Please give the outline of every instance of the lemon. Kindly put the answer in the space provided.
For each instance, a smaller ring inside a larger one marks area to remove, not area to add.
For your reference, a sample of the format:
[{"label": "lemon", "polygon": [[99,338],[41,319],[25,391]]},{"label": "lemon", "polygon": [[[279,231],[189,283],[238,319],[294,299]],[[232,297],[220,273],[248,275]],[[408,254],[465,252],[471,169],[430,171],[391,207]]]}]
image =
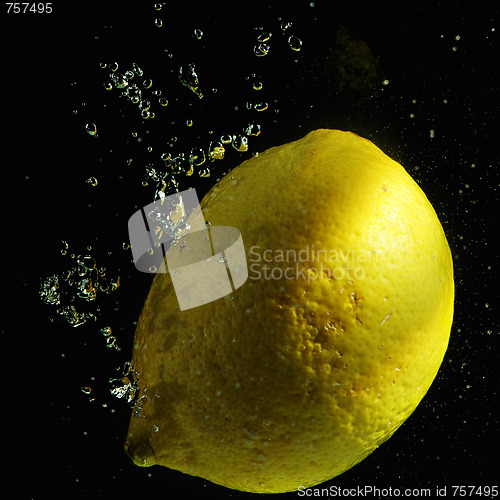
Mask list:
[{"label": "lemon", "polygon": [[162,465],[241,491],[268,493],[293,491],[329,480],[355,465],[386,441],[415,409],[435,377],[448,345],[453,313],[454,288],[452,258],[442,226],[426,196],[401,165],[389,158],[373,143],[350,132],[319,129],[294,142],[269,149],[232,170],[202,199],[203,217],[213,225],[232,226],[241,231],[247,257],[248,280],[227,296],[181,313],[169,273],[156,275],[136,328],[132,364],[139,374],[140,413],[132,416],[124,448],[138,466]]}]

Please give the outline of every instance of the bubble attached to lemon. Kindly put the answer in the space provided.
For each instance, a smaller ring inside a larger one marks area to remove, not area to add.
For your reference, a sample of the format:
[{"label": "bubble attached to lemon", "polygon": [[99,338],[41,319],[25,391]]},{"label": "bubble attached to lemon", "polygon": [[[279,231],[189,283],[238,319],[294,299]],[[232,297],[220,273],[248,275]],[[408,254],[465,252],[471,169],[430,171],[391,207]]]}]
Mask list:
[{"label": "bubble attached to lemon", "polygon": [[238,166],[215,185],[201,203],[204,218],[212,225],[231,226],[240,230],[248,263],[248,280],[239,288],[218,300],[180,312],[169,273],[156,275],[136,328],[132,361],[140,389],[140,411],[132,415],[125,446],[127,453],[139,466],[161,465],[241,491],[267,493],[288,492],[322,483],[354,466],[387,440],[415,409],[434,380],[448,345],[453,313],[454,290],[452,256],[442,227],[428,199],[405,169],[368,140],[349,132],[319,129],[294,142],[272,148]]}]

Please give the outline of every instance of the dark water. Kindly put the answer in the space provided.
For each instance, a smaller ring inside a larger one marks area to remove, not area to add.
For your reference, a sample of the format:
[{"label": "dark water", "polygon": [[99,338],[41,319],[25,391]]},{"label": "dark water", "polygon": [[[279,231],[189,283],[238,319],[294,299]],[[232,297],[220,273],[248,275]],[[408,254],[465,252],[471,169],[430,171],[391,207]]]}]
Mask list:
[{"label": "dark water", "polygon": [[[498,50],[498,12],[484,7],[384,7],[379,5],[343,7],[320,1],[282,9],[249,4],[223,8],[202,4],[197,7],[141,6],[132,2],[104,2],[99,6],[54,4],[53,14],[2,15],[3,138],[1,151],[4,198],[4,320],[1,332],[4,375],[4,434],[14,434],[16,445],[5,450],[9,464],[31,479],[19,487],[19,498],[46,498],[49,493],[65,493],[71,498],[149,495],[243,498],[250,495],[223,489],[205,481],[162,468],[142,469],[134,467],[122,450],[130,411],[129,405],[109,392],[118,386],[130,353],[133,331],[152,277],[136,272],[128,248],[127,220],[137,208],[151,202],[163,179],[182,188],[196,187],[200,198],[225,173],[255,152],[299,138],[319,127],[350,130],[370,139],[405,167],[419,183],[437,211],[453,252],[456,277],[456,311],[450,346],[436,380],[418,409],[387,443],[356,467],[326,484],[341,487],[430,488],[433,496],[437,487],[460,485],[492,485],[499,482],[498,445],[498,296],[493,280],[497,274],[498,250],[495,239],[498,204],[498,72],[495,55]],[[241,146],[241,134],[248,139],[248,151],[242,153],[227,143],[225,159],[194,166],[192,176],[185,173],[224,136],[235,135],[235,146]],[[48,305],[40,299],[40,280],[56,275],[60,278],[61,305]],[[140,90],[139,102],[150,101],[149,115],[119,85],[119,76],[140,67],[132,80]],[[161,177],[172,165],[161,158],[166,152],[177,159],[178,174]],[[76,328],[69,324],[76,310],[85,321]],[[249,125],[260,126],[260,135],[244,135]],[[89,280],[101,287],[89,291]]]}]

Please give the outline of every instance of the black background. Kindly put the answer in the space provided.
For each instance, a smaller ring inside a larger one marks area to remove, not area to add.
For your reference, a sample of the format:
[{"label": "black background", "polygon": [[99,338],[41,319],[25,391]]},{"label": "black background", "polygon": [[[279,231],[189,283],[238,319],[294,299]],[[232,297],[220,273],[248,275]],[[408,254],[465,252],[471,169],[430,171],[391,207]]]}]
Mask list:
[{"label": "black background", "polygon": [[[250,122],[261,124],[262,134],[249,140],[249,153],[240,153],[229,147],[224,160],[210,164],[210,178],[179,176],[179,188],[196,187],[200,199],[222,175],[255,152],[302,137],[311,130],[322,127],[351,130],[372,140],[385,152],[404,165],[422,187],[440,217],[455,258],[456,309],[449,349],[435,382],[415,412],[388,442],[357,466],[322,486],[398,488],[439,487],[458,485],[491,485],[499,483],[498,436],[498,290],[493,277],[498,278],[498,58],[499,13],[492,7],[442,3],[432,7],[317,1],[270,8],[263,3],[165,3],[159,12],[151,4],[125,1],[92,3],[53,3],[53,14],[7,14],[2,3],[1,24],[1,176],[3,215],[3,281],[1,341],[3,394],[2,413],[4,485],[14,486],[12,498],[88,497],[143,496],[178,498],[196,494],[196,498],[256,498],[163,468],[138,469],[122,452],[130,411],[128,404],[110,395],[109,377],[117,377],[130,355],[134,327],[152,278],[136,271],[123,244],[128,242],[127,221],[135,209],[154,200],[154,183],[144,186],[147,164],[162,169],[161,155],[176,135],[173,152],[189,151],[225,134],[238,134]],[[97,319],[75,328],[40,298],[40,280],[75,267],[75,259],[61,253],[63,239],[72,254],[89,254],[112,275],[120,275],[120,288],[89,303],[76,300],[75,305],[94,313]],[[155,119],[142,120],[137,106],[120,97],[119,89],[104,90],[110,71],[99,66],[115,62],[122,72],[136,64],[170,102],[164,109],[152,100]],[[200,100],[178,80],[179,68],[194,62],[205,97]],[[258,34],[272,32],[269,55],[257,58],[253,52]],[[106,348],[100,329],[110,325],[122,351]],[[304,42],[299,53],[290,49],[286,40],[293,34]],[[246,110],[245,103],[269,102],[267,111]],[[96,123],[97,137],[87,134],[85,124]],[[261,91],[252,90],[253,75],[264,84]],[[80,389],[90,385],[94,402]],[[98,179],[97,187],[85,182],[92,175]],[[283,33],[280,24],[289,21],[293,25]],[[204,32],[200,41],[193,34],[196,28]]]}]

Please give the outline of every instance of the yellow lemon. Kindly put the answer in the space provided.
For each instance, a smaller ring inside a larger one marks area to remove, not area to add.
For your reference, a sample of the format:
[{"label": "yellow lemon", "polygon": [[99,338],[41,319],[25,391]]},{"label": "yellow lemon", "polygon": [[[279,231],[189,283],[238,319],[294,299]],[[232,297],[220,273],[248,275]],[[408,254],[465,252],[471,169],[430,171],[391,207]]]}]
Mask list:
[{"label": "yellow lemon", "polygon": [[201,204],[205,219],[213,225],[233,226],[241,232],[248,264],[248,281],[228,295],[198,307],[180,311],[169,273],[156,275],[137,326],[132,362],[139,375],[140,413],[132,416],[125,446],[136,465],[161,465],[242,491],[268,493],[284,492],[315,485],[338,475],[358,463],[392,435],[418,405],[434,379],[447,347],[452,322],[454,291],[452,258],[441,224],[426,196],[405,170],[371,142],[350,132],[322,129],[311,132],[302,139],[270,149],[233,169],[205,196]]}]

